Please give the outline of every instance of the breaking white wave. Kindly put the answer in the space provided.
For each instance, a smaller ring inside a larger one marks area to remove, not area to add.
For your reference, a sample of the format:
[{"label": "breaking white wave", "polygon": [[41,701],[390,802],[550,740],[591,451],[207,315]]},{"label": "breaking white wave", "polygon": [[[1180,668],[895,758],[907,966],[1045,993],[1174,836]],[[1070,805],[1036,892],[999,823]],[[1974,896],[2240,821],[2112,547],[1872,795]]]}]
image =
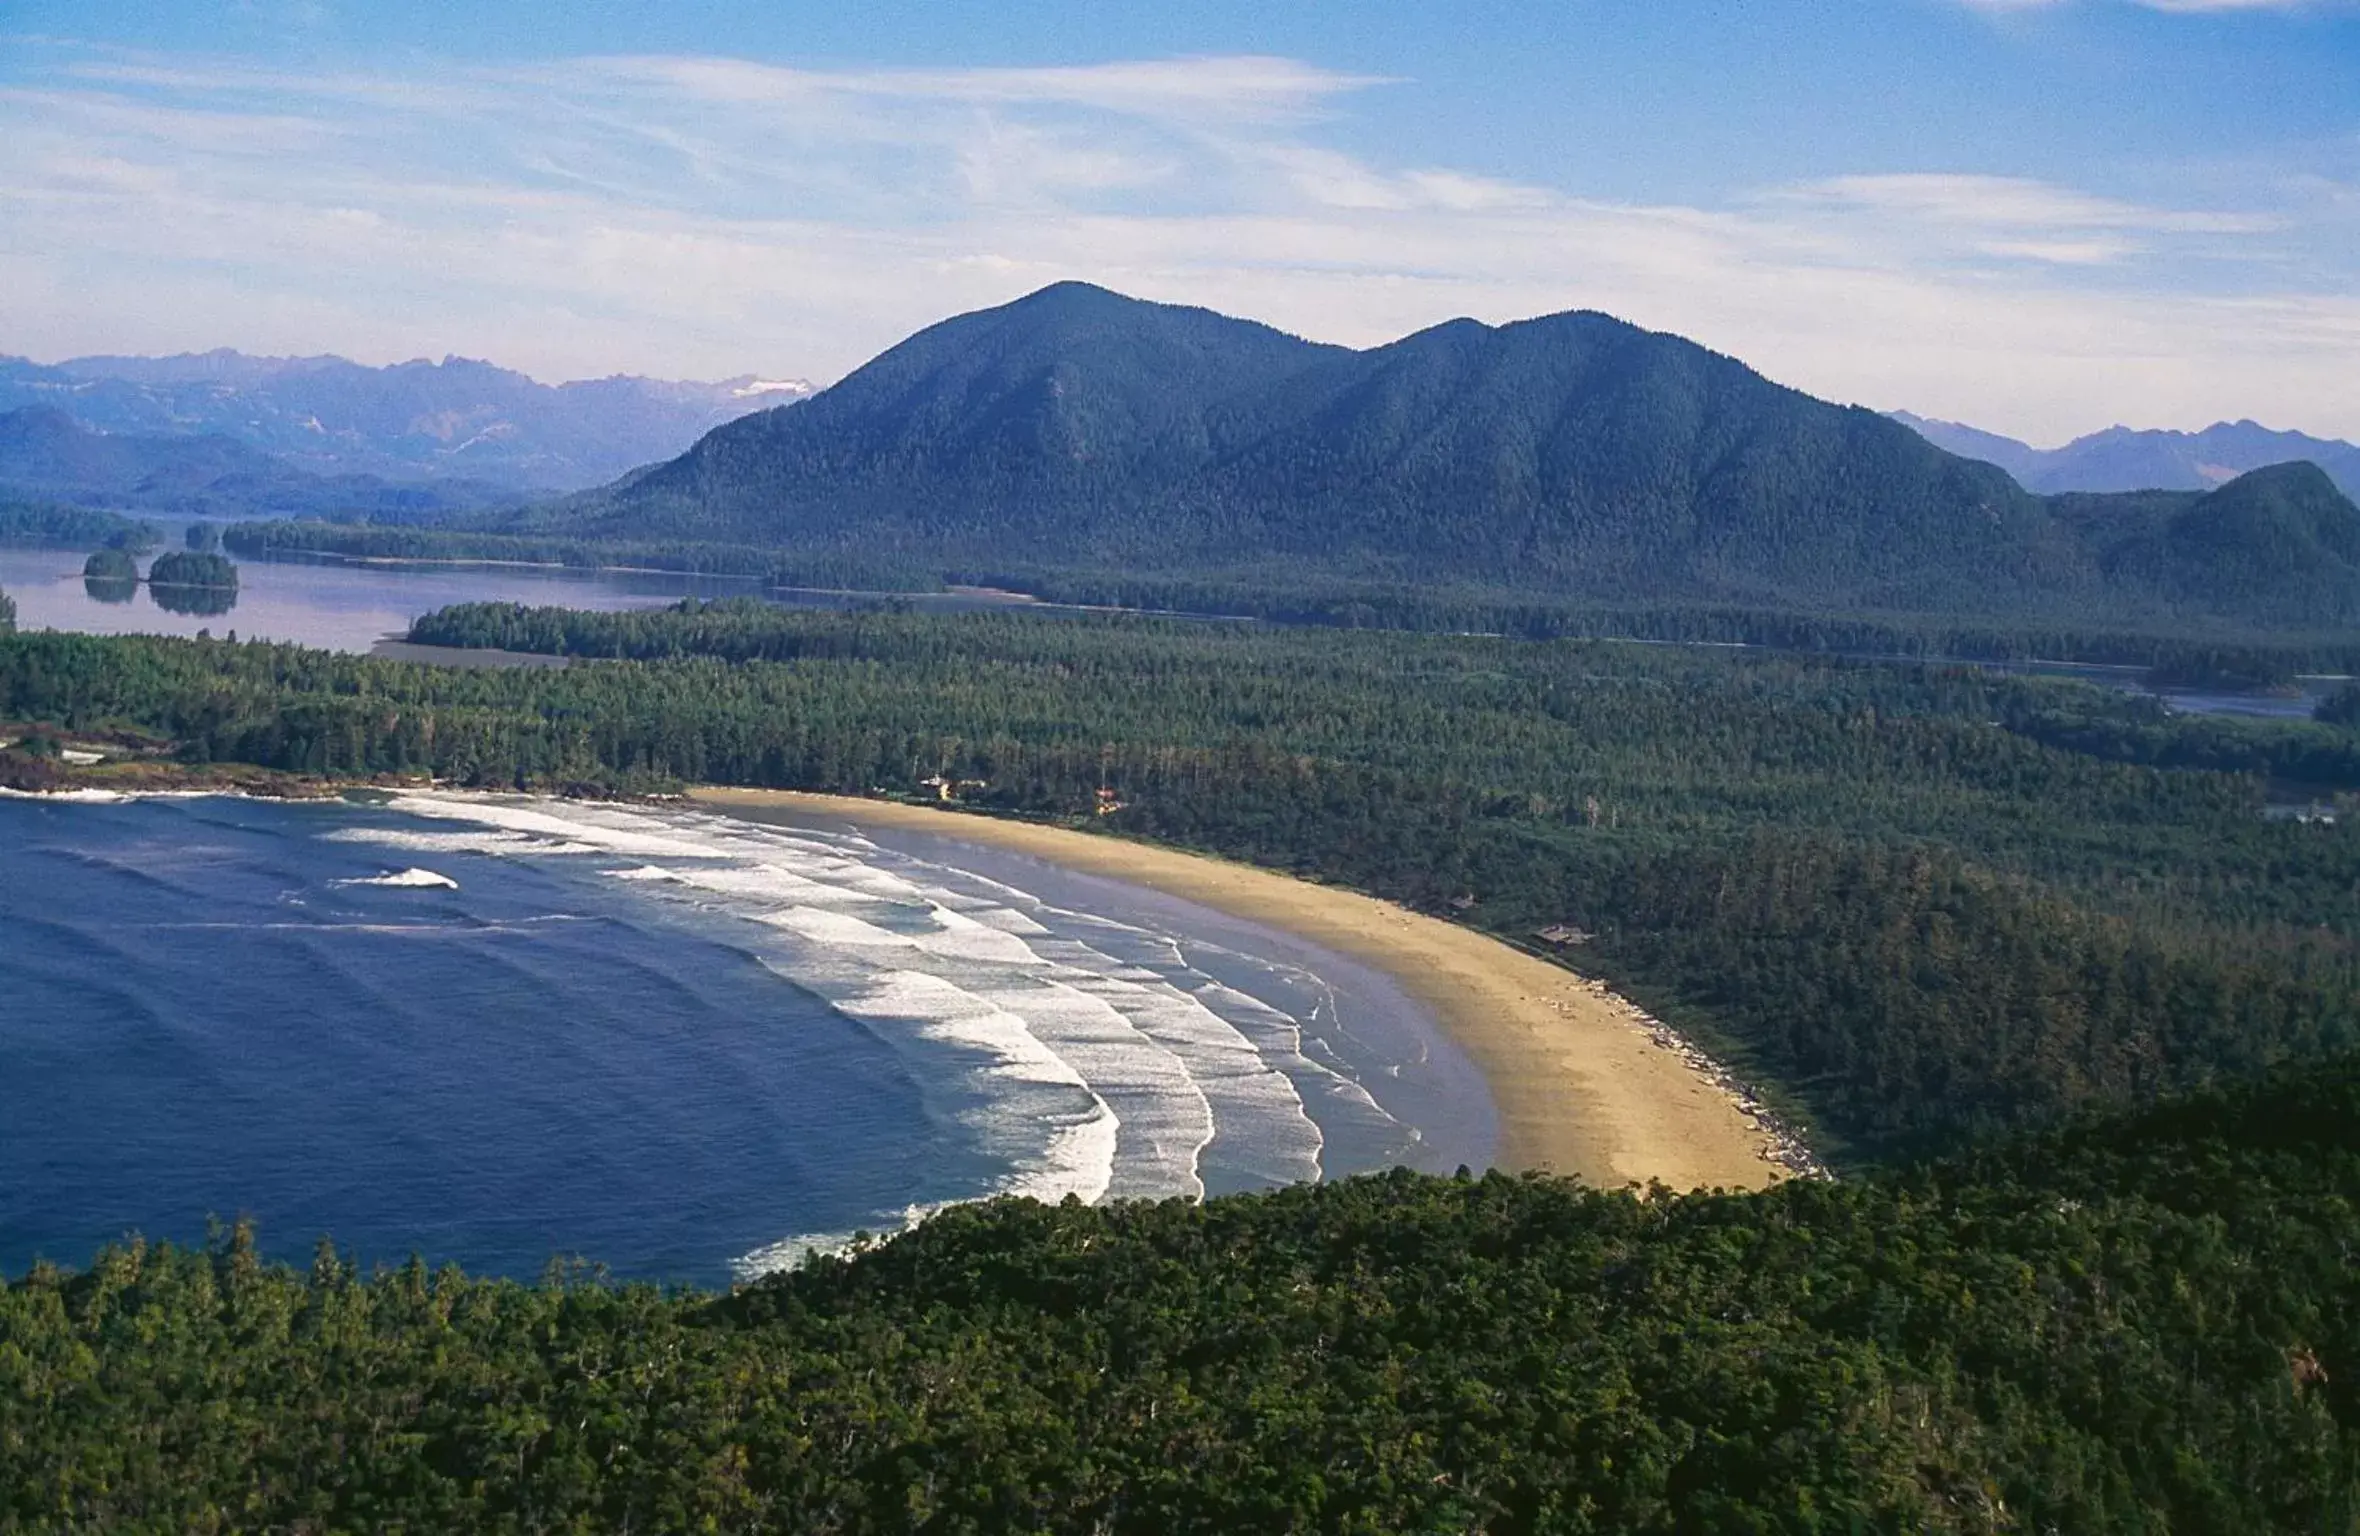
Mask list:
[{"label": "breaking white wave", "polygon": [[457,890],[460,884],[451,877],[429,869],[413,867],[375,876],[340,879],[329,883],[340,887],[365,886],[404,888],[435,888]]},{"label": "breaking white wave", "polygon": [[65,803],[111,804],[124,802],[136,797],[125,793],[111,790],[81,788],[55,791],[30,791],[0,786],[0,798],[55,801]]},{"label": "breaking white wave", "polygon": [[911,1204],[901,1214],[898,1226],[890,1230],[861,1229],[801,1234],[763,1246],[730,1261],[731,1274],[741,1283],[749,1283],[770,1274],[793,1270],[817,1257],[850,1255],[867,1243],[878,1242],[911,1230],[946,1207],[939,1204]]},{"label": "breaking white wave", "polygon": [[365,827],[339,829],[325,834],[323,840],[429,854],[472,853],[500,855],[593,855],[606,851],[596,845],[559,838],[501,831],[440,832],[390,828]]},{"label": "breaking white wave", "polygon": [[[1314,1108],[1398,1127],[1351,1077],[1305,1053],[1302,1020],[1195,970],[1172,935],[1055,907],[1005,883],[886,850],[858,834],[810,831],[728,820],[702,811],[465,795],[403,794],[389,809],[442,823],[438,829],[358,827],[333,834],[354,843],[515,859],[611,860],[600,872],[665,903],[737,924],[737,941],[769,968],[907,1056],[913,1080],[1003,1173],[977,1196],[1008,1194],[1056,1199],[1202,1197],[1209,1163],[1230,1185],[1319,1179],[1325,1140]],[[735,1264],[741,1276],[769,1271],[848,1243],[849,1233],[823,1233],[765,1246]]]}]

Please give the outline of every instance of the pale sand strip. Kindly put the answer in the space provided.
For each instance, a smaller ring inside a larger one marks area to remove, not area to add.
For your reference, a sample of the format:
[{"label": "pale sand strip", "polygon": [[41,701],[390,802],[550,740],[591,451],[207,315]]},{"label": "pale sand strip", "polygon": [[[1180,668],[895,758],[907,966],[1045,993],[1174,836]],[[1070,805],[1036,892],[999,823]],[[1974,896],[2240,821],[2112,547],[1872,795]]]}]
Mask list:
[{"label": "pale sand strip", "polygon": [[1502,1167],[1569,1173],[1601,1186],[1657,1180],[1675,1188],[1760,1188],[1787,1175],[1771,1156],[1771,1139],[1723,1087],[1647,1034],[1637,1011],[1598,984],[1481,934],[1356,892],[1314,884],[1237,863],[1080,831],[897,803],[784,791],[700,788],[691,797],[719,811],[783,810],[873,827],[920,831],[1028,854],[1077,871],[1113,877],[1282,929],[1380,968],[1431,1010],[1485,1076],[1500,1114]]}]

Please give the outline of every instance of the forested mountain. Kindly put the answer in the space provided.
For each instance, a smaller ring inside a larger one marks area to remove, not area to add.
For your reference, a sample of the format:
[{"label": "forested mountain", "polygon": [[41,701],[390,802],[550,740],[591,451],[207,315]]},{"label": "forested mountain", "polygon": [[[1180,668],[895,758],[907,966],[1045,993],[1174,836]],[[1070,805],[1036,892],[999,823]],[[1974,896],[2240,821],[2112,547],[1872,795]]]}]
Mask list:
[{"label": "forested mountain", "polygon": [[224,435],[284,459],[295,467],[323,475],[368,474],[403,480],[437,477],[487,480],[513,489],[568,490],[601,483],[641,464],[676,454],[715,424],[810,392],[801,381],[774,382],[747,377],[707,385],[622,376],[550,386],[487,363],[457,357],[372,368],[330,356],[299,358],[256,357],[224,350],[165,358],[86,357],[50,366],[0,356],[0,410],[45,405],[109,433],[182,436]]},{"label": "forested mountain", "polygon": [[2134,429],[2118,426],[2084,436],[2054,450],[2041,450],[2014,439],[1957,423],[1925,418],[1901,410],[1890,414],[1949,452],[1999,465],[2034,492],[2104,492],[2155,489],[2204,490],[2251,470],[2300,460],[2320,465],[2347,496],[2360,498],[2360,445],[2270,429],[2249,420],[2217,423],[2198,432]]},{"label": "forested mountain", "polygon": [[980,551],[1010,543],[1094,553],[1133,542],[1142,532],[1130,508],[1188,480],[1224,448],[1215,414],[1226,399],[1249,394],[1327,355],[1348,355],[1201,309],[1141,303],[1087,285],[1064,282],[1003,308],[958,316],[921,331],[807,403],[746,418],[708,436],[680,458],[646,470],[557,514],[519,521],[593,533],[722,537],[790,543],[856,542],[871,549],[909,544]]},{"label": "forested mountain", "polygon": [[2296,461],[2249,472],[2208,493],[2151,493],[2145,496],[2060,496],[2060,513],[2089,536],[2110,576],[2194,607],[2205,607],[2210,594],[2229,592],[2259,594],[2283,618],[2297,622],[2350,623],[2360,614],[2360,513],[2317,465]]},{"label": "forested mountain", "polygon": [[[1561,596],[1703,600],[1810,607],[2051,617],[2172,612],[2278,622],[2277,581],[2311,574],[2262,548],[2240,554],[2235,581],[2195,584],[2128,550],[2168,535],[2156,521],[2064,515],[1993,467],[1943,452],[1897,421],[1810,398],[1694,344],[1588,312],[1496,326],[1458,320],[1367,351],[1312,345],[1252,324],[1068,283],[924,330],[805,405],[720,427],[681,457],[569,502],[494,518],[485,531],[635,539],[706,538],[960,570],[1113,569],[1135,576],[1228,575],[1286,587],[1307,579],[1476,583]],[[2359,593],[2322,595],[2306,610],[2360,611]]]},{"label": "forested mountain", "polygon": [[515,501],[515,492],[477,481],[392,482],[372,475],[315,475],[295,468],[232,437],[218,434],[175,436],[102,432],[88,428],[61,410],[44,406],[0,412],[0,495],[12,500],[47,500],[124,509],[264,516],[373,514],[407,517],[481,509]]}]

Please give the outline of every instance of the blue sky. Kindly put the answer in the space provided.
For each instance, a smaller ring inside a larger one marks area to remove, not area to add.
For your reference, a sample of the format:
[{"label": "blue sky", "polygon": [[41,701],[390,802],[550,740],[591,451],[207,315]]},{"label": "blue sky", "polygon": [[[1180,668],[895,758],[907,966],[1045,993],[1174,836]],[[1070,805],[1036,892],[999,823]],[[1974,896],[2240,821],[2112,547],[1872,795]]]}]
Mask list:
[{"label": "blue sky", "polygon": [[1820,395],[1959,418],[2047,443],[2110,423],[2191,426],[2230,416],[2360,438],[2360,4],[2350,0],[1869,0],[1516,4],[816,5],[699,0],[660,5],[351,4],[322,0],[120,6],[14,0],[0,14],[0,349],[47,359],[95,351],[335,351],[373,361],[462,352],[553,378],[607,374],[836,376],[923,323],[1067,276],[1253,316],[1319,338],[1367,345],[1462,313],[1493,320],[1585,306],[1684,333]]}]

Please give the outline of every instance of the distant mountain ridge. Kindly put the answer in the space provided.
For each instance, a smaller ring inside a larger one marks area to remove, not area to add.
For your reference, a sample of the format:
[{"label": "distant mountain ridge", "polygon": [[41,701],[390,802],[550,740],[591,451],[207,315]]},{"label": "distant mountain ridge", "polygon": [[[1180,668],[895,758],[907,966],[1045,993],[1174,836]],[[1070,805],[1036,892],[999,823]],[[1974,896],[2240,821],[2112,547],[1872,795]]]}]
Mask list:
[{"label": "distant mountain ridge", "polygon": [[279,457],[297,469],[324,475],[360,473],[407,480],[456,476],[549,493],[604,483],[638,465],[673,456],[717,424],[812,393],[809,383],[747,376],[715,383],[676,382],[626,376],[549,385],[488,363],[456,357],[370,368],[339,357],[258,357],[226,350],[159,358],[93,356],[47,365],[0,356],[0,410],[46,405],[102,432],[170,436],[222,435]]},{"label": "distant mountain ridge", "polygon": [[0,412],[0,496],[118,509],[248,516],[315,516],[365,514],[406,518],[482,509],[515,503],[522,492],[477,481],[394,482],[373,475],[313,475],[225,435],[168,436],[97,432],[56,408],[43,406]]},{"label": "distant mountain ridge", "polygon": [[[931,562],[938,569],[1096,568],[1145,574],[1477,584],[1545,594],[2075,618],[2124,607],[2314,623],[2360,620],[2360,514],[2318,471],[2268,475],[2209,494],[2068,504],[2029,493],[1998,467],[1948,452],[1880,413],[1818,401],[1686,340],[1583,311],[1496,326],[1457,320],[1366,351],[1314,344],[1250,322],[1069,283],[923,329],[807,403],[719,426],[687,452],[595,492],[481,522],[498,530],[606,538],[707,539]],[[2229,545],[2252,555],[2209,575]]]},{"label": "distant mountain ridge", "polygon": [[2042,492],[2212,489],[2250,470],[2296,461],[2316,463],[2349,496],[2360,497],[2360,445],[2288,431],[2276,431],[2249,420],[2217,423],[2198,432],[2111,427],[2051,450],[2040,450],[2017,440],[1958,423],[1920,417],[1904,410],[1890,415],[1948,451],[1999,465],[2030,490]]}]

